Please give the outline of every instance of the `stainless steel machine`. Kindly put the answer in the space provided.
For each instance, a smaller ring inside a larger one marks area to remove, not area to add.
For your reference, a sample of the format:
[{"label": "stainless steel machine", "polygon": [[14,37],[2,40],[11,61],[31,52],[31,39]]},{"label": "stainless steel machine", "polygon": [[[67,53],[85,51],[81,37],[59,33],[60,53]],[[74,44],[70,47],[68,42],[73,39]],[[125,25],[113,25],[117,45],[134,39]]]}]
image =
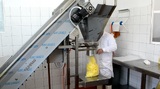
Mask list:
[{"label": "stainless steel machine", "polygon": [[[88,1],[85,5],[81,5],[79,6],[85,8],[83,9],[78,9],[74,12],[73,13],[71,16],[71,20],[73,23],[78,25],[83,36],[84,40],[84,45],[90,49],[95,49],[98,44],[97,41],[99,40],[103,33],[104,28],[108,21],[110,17],[116,6],[111,6],[103,4],[98,4],[96,8],[92,6],[93,5],[89,2]],[[91,55],[95,53],[94,50],[88,50],[87,53],[87,55]]]},{"label": "stainless steel machine", "polygon": [[[98,4],[96,8],[89,2],[85,2],[84,0],[66,0],[60,4],[54,12],[52,17],[30,38],[20,49],[20,50],[11,57],[0,69],[0,89],[18,89],[21,84],[29,77],[44,60],[46,60],[49,55],[59,46],[60,49],[68,49],[72,48],[76,50],[75,56],[76,55],[75,61],[76,59],[76,65],[79,65],[78,64],[78,55],[78,51],[84,49],[78,49],[84,46],[89,56],[90,55],[94,54],[97,44],[98,46],[97,42],[103,33],[103,29],[115,8],[117,6],[111,6],[103,4]],[[75,37],[75,39],[70,41],[69,36],[73,31],[79,29],[83,36],[84,40],[83,44],[78,42],[78,37]],[[76,82],[75,84],[75,88],[78,89],[79,81],[79,79],[78,66],[76,66],[75,71],[76,69],[75,78]],[[65,40],[64,44],[62,46],[62,42]],[[72,46],[71,43],[75,43]],[[68,64],[69,62],[69,56],[68,58]],[[67,78],[68,82],[69,82],[69,78]],[[68,72],[68,77],[70,77]],[[68,84],[68,89],[69,87],[69,83]]]}]

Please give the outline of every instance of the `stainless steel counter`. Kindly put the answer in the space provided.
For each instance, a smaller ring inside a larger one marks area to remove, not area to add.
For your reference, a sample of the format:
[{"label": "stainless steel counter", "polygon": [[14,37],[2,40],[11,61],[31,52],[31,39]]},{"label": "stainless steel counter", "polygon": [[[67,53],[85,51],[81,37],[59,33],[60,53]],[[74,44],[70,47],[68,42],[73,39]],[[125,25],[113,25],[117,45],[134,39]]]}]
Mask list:
[{"label": "stainless steel counter", "polygon": [[151,77],[159,78],[160,76],[160,65],[158,63],[151,61],[150,60],[150,65],[147,65],[143,63],[144,59],[139,59],[128,61],[121,61],[113,58],[113,63],[127,68],[130,69],[137,71],[142,73],[141,82],[141,89],[145,89],[146,87],[146,75],[153,76]]}]

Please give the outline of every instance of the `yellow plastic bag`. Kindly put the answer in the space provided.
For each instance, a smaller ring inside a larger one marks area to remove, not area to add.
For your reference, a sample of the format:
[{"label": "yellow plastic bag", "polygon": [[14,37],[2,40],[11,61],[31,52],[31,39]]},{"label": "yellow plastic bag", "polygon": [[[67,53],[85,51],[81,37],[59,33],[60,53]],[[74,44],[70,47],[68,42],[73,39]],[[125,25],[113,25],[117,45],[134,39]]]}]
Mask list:
[{"label": "yellow plastic bag", "polygon": [[89,63],[87,65],[87,69],[86,76],[87,78],[92,77],[98,76],[99,74],[99,67],[97,63],[96,64],[96,60],[94,56],[89,56]]}]

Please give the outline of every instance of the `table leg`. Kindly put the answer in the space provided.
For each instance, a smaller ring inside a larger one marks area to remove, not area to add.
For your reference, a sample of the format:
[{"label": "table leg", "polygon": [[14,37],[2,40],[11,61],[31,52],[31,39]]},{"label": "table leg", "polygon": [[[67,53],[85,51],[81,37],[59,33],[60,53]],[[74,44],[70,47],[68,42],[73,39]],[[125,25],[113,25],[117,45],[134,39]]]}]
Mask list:
[{"label": "table leg", "polygon": [[102,85],[102,89],[105,89],[105,85]]},{"label": "table leg", "polygon": [[130,69],[128,67],[127,72],[127,86],[129,86],[130,74]]},{"label": "table leg", "polygon": [[141,89],[145,89],[146,87],[146,74],[143,74],[142,72],[141,81]]}]

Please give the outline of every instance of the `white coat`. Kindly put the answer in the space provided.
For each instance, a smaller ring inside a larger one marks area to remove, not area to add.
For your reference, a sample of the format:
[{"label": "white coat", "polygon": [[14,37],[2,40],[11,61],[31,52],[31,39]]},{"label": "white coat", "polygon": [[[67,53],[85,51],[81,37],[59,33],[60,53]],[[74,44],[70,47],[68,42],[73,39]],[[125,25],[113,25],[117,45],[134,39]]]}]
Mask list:
[{"label": "white coat", "polygon": [[112,34],[105,32],[104,33],[101,38],[100,37],[98,49],[102,49],[103,51],[103,53],[99,54],[99,59],[100,73],[101,74],[104,76],[109,78],[114,77],[113,70],[112,60],[113,52],[117,49],[117,45],[115,39]]}]

